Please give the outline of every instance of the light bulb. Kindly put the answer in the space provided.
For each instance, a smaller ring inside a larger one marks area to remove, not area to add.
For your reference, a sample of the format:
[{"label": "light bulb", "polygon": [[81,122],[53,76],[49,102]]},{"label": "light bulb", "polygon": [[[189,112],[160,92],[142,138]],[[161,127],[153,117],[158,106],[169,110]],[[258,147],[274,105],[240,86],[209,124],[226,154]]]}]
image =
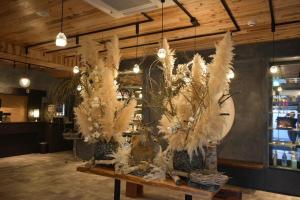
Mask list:
[{"label": "light bulb", "polygon": [[232,71],[234,70],[230,70],[227,75],[228,80],[229,79],[233,79],[235,76],[234,72]]},{"label": "light bulb", "polygon": [[74,66],[73,68],[73,72],[74,74],[78,74],[80,71],[79,67],[78,66]]},{"label": "light bulb", "polygon": [[273,75],[274,74],[278,72],[278,66],[274,66],[276,65],[270,67],[270,71]]},{"label": "light bulb", "polygon": [[33,117],[35,118],[39,118],[40,117],[40,113],[39,109],[34,109],[33,112]]},{"label": "light bulb", "polygon": [[143,96],[141,92],[139,95],[140,100],[141,99],[142,99]]},{"label": "light bulb", "polygon": [[137,64],[135,64],[133,68],[133,72],[135,73],[139,73],[140,69],[139,65]]},{"label": "light bulb", "polygon": [[67,39],[65,34],[61,32],[59,32],[56,37],[56,46],[63,47],[67,45]]},{"label": "light bulb", "polygon": [[160,48],[157,53],[157,56],[162,59],[164,59],[166,56],[166,50],[164,48]]},{"label": "light bulb", "polygon": [[82,86],[80,85],[78,85],[76,89],[78,90],[76,91],[81,91],[82,90]]},{"label": "light bulb", "polygon": [[20,86],[24,88],[28,88],[30,85],[30,79],[26,77],[21,77],[23,78],[20,78],[19,82]]},{"label": "light bulb", "polygon": [[282,87],[280,85],[277,89],[278,92],[281,92],[282,91]]}]

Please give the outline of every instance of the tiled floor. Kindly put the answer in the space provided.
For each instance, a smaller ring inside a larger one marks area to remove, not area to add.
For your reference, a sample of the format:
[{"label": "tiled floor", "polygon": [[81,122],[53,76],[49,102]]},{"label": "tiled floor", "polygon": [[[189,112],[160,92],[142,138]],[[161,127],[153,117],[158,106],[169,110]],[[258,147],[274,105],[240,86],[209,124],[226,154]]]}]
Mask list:
[{"label": "tiled floor", "polygon": [[[76,166],[83,164],[81,161],[74,161],[70,152],[61,152],[63,153],[45,154],[35,154],[19,156],[4,158],[0,158],[0,199],[3,200],[113,200],[113,179],[94,175],[89,175],[84,173],[76,172]],[[150,187],[144,187],[145,197],[139,200],[175,200],[184,199],[183,195],[163,189]],[[244,190],[243,196],[245,200],[300,200],[298,197],[292,197],[259,191],[248,190]],[[122,195],[121,199],[131,199],[124,196],[124,183],[122,183]]]}]

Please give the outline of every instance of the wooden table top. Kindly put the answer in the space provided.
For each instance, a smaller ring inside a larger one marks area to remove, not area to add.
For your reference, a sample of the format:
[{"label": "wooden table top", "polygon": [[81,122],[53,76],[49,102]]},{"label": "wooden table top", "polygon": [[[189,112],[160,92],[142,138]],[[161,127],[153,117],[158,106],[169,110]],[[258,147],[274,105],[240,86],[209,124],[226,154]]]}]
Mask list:
[{"label": "wooden table top", "polygon": [[173,180],[169,179],[163,180],[165,181],[153,180],[149,181],[141,177],[132,175],[128,175],[116,174],[113,168],[108,168],[104,167],[100,166],[102,167],[94,167],[90,168],[84,167],[79,167],[78,166],[77,171],[93,174],[109,177],[126,181],[131,182],[136,184],[153,186],[162,187],[179,192],[190,195],[195,196],[209,198],[211,198],[219,191],[213,192],[206,190],[191,187],[184,183],[181,185],[176,185]]}]

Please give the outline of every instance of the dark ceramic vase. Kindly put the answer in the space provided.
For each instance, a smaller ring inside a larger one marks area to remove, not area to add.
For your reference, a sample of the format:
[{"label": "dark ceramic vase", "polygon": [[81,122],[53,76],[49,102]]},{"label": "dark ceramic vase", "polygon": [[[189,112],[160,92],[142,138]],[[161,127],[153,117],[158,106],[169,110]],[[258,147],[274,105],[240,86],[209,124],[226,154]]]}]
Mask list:
[{"label": "dark ceramic vase", "polygon": [[202,155],[199,150],[199,152],[197,156],[194,152],[193,157],[191,160],[190,158],[187,152],[188,151],[175,151],[174,154],[173,159],[173,163],[174,169],[180,171],[189,172],[198,170],[202,170],[204,166],[204,160]]},{"label": "dark ceramic vase", "polygon": [[194,152],[192,159],[191,160],[187,152],[188,151],[176,151],[174,152],[173,161],[173,165],[175,170],[183,171],[185,172],[200,171],[204,170],[208,172],[214,173],[217,172],[217,152],[216,145],[212,145],[210,146],[204,147],[205,156],[204,158],[199,149],[197,156]]},{"label": "dark ceramic vase", "polygon": [[104,141],[100,141],[96,143],[94,152],[94,156],[95,160],[112,160],[113,158],[108,155],[110,155],[116,151],[118,147],[118,143],[112,140],[108,142]]}]

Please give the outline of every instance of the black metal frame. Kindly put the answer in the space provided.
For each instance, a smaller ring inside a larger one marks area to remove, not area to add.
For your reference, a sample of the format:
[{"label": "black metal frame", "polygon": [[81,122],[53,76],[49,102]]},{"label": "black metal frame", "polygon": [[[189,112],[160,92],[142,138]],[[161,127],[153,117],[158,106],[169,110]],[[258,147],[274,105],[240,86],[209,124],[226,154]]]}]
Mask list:
[{"label": "black metal frame", "polygon": [[300,23],[300,20],[295,20],[284,22],[276,23],[275,16],[274,8],[273,5],[273,1],[271,0],[269,0],[269,5],[271,20],[271,31],[274,32],[276,31],[276,26],[280,26],[287,25],[291,24]]},{"label": "black metal frame", "polygon": [[16,63],[20,63],[26,65],[32,65],[40,67],[38,68],[47,69],[53,69],[53,68],[42,65],[34,64],[27,62],[22,61],[18,61],[13,59],[4,58],[0,58],[0,60],[10,61],[13,62],[13,66],[14,68],[16,67]]},{"label": "black metal frame", "polygon": [[[69,47],[46,51],[45,53],[52,53],[60,51],[68,50],[73,49],[80,47],[79,42],[79,37],[82,36],[93,34],[97,33],[126,27],[130,26],[137,25],[154,21],[155,20],[145,13],[141,13],[146,19],[138,22],[134,22],[103,29],[88,32],[80,34],[74,35],[69,36],[68,39],[72,38],[76,38],[76,46]],[[195,27],[200,25],[197,19],[177,0],[172,0],[190,19],[191,25],[173,28],[165,29],[164,32],[169,32],[181,30]],[[273,4],[272,0],[269,0],[269,4],[271,19],[271,31],[275,33],[276,26],[280,26],[297,23],[300,23],[300,20],[295,20],[286,22],[276,23],[275,18]],[[226,1],[227,0],[220,0],[224,8],[231,20],[235,27],[235,29],[230,32],[238,32],[241,30],[239,26]],[[210,36],[220,35],[226,33],[226,31],[219,32],[205,34],[202,34],[169,40],[169,42],[179,41],[184,40],[196,38],[200,38]],[[158,44],[158,42],[152,42],[148,43],[123,47],[120,49],[125,49],[138,47],[147,46]],[[47,41],[29,45],[25,47],[26,51],[30,48],[49,43],[54,41],[52,39],[51,41]],[[160,31],[156,31],[140,34],[139,33],[139,37],[147,36],[155,34],[159,34],[163,31],[159,30]],[[124,40],[131,39],[136,37],[136,35],[131,35],[123,37],[118,40]],[[104,52],[103,50],[99,52]],[[106,41],[102,41],[102,43]]]},{"label": "black metal frame", "polygon": [[[141,24],[150,22],[154,21],[154,19],[150,17],[150,16],[143,12],[141,13],[146,19],[141,21],[135,22],[133,22],[116,26],[102,29],[88,32],[74,35],[68,36],[68,39],[75,38],[78,45],[79,41],[79,37],[87,35],[94,34],[106,31],[108,31],[121,28],[132,26],[135,26],[137,24]],[[33,44],[26,46],[26,48],[31,48],[33,47],[42,45],[50,43],[55,41],[53,40],[49,40],[47,41],[41,42]]]},{"label": "black metal frame", "polygon": [[[44,53],[51,53],[61,51],[68,50],[80,47],[80,45],[78,45],[79,41],[79,37],[82,36],[96,33],[111,30],[118,28],[130,26],[148,22],[153,21],[154,21],[152,18],[145,13],[141,13],[148,19],[141,22],[135,22],[118,26],[104,29],[90,32],[68,37],[69,38],[71,38],[76,37],[76,41],[77,45],[71,47],[47,51]],[[173,1],[190,19],[191,25],[173,28],[163,30],[165,31],[163,32],[169,32],[181,30],[195,27],[200,25],[197,19],[194,17],[192,15],[182,4],[177,1],[179,0],[173,0]],[[185,37],[168,40],[171,42],[186,40],[189,39],[200,38],[210,36],[220,35],[226,33],[226,31],[223,31],[219,32],[205,34],[202,34]],[[226,2],[226,0],[220,0],[226,12],[230,18],[236,29],[231,31],[232,32],[239,32],[240,28],[229,7]],[[143,44],[128,46],[120,48],[121,49],[125,49],[154,45],[159,43],[157,42],[150,42],[152,43],[147,43]],[[161,30],[158,31],[148,32],[147,33],[139,34],[139,37],[147,36],[157,34],[159,34],[163,31]],[[129,39],[134,38],[136,37],[136,33],[135,35],[126,36],[126,37],[119,38],[120,41]],[[30,48],[35,46],[45,44],[50,42],[48,41],[47,41],[43,43],[38,43],[34,45],[27,46],[27,48]],[[105,50],[101,51],[98,52],[105,52]],[[103,41],[100,42],[103,43]]]},{"label": "black metal frame", "polygon": [[[172,39],[168,40],[168,42],[172,42],[185,40],[190,39],[199,38],[211,36],[221,35],[226,33],[228,31],[219,31],[221,32],[216,32],[212,33],[202,34],[190,36],[179,38]],[[228,5],[226,1],[224,0],[220,0],[226,12],[230,18],[235,27],[235,30],[231,30],[231,33],[240,31],[240,28]],[[145,46],[149,46],[154,45],[160,43],[158,42],[153,42],[149,43],[146,43],[138,45],[134,45],[130,46],[122,47],[119,49],[125,49],[139,47]],[[179,30],[187,28],[196,27],[192,25],[193,26],[188,26],[184,28],[179,27],[172,30],[168,29],[163,31],[165,32]],[[149,33],[140,34],[139,36],[144,36],[154,34],[153,32],[149,32]],[[155,31],[155,34],[157,33],[161,33],[161,31]],[[103,51],[98,51],[101,53],[107,51],[105,50],[101,50]],[[130,37],[136,37],[134,36],[127,36]],[[121,41],[124,38],[120,38]],[[181,3],[180,5],[182,6]]]},{"label": "black metal frame", "polygon": [[193,26],[198,26],[200,25],[197,19],[193,16],[191,14],[178,0],[173,0],[173,1],[186,15],[190,18],[190,22],[191,22]]},{"label": "black metal frame", "polygon": [[[195,27],[196,26],[200,26],[200,24],[196,18],[181,4],[176,0],[173,0],[173,1],[190,19],[191,25],[178,27],[174,28],[166,29],[165,28],[163,32],[170,32],[175,31],[182,30]],[[68,50],[76,48],[81,47],[81,45],[78,45],[70,47],[66,48],[63,48],[47,51],[44,53],[51,53],[61,51]],[[139,34],[139,37],[147,36],[151,35],[158,34],[162,33],[162,30],[158,30],[160,31],[154,31],[141,34]],[[109,27],[107,30],[103,29],[99,31],[95,31],[77,35],[77,38],[81,36],[86,35],[92,34],[104,31],[115,29],[115,28],[110,29]],[[136,33],[135,35],[132,35],[124,37],[119,38],[120,41],[130,39],[137,37]],[[137,25],[135,26],[142,24],[139,22],[132,23],[130,23],[130,26],[135,25]],[[141,45],[134,45],[136,46],[131,46],[125,47],[125,49],[128,48],[138,47]],[[141,13],[145,16],[148,16],[149,20],[151,18],[153,22],[154,21],[153,19],[145,13]],[[101,41],[101,44],[106,42],[108,41]],[[73,38],[71,37],[73,36],[69,37],[67,38]],[[128,25],[124,25],[125,27]],[[31,46],[28,47],[32,47],[32,44]],[[153,43],[156,44],[158,43]],[[150,45],[152,44],[147,44]]]}]

